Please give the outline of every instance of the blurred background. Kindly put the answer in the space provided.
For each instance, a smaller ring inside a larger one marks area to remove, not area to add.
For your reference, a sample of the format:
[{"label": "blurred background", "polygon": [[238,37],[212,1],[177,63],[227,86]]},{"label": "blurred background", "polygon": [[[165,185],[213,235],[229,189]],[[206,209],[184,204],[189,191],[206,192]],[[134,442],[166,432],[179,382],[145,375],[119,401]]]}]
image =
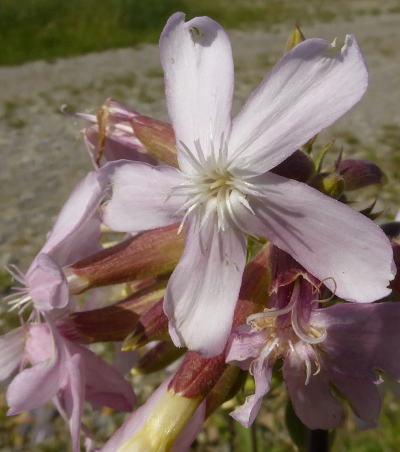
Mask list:
[{"label": "blurred background", "polygon": [[[234,112],[238,111],[247,97],[281,56],[291,29],[296,22],[306,37],[319,37],[332,41],[336,36],[340,40],[348,33],[356,34],[370,70],[370,87],[368,93],[356,107],[318,139],[317,149],[336,137],[335,147],[347,156],[370,159],[379,163],[389,178],[381,196],[384,218],[392,220],[399,207],[400,155],[400,0],[246,0],[141,0],[0,0],[0,211],[0,291],[6,294],[10,287],[10,278],[2,269],[5,264],[16,263],[24,272],[40,247],[60,208],[73,187],[92,167],[79,132],[86,125],[61,113],[61,106],[66,105],[67,110],[94,113],[109,96],[144,114],[168,121],[157,41],[168,16],[177,11],[184,11],[188,18],[207,14],[227,28],[232,41],[236,75]],[[207,421],[206,426],[193,447],[193,451],[276,452],[293,451],[294,446],[285,425],[286,394],[278,383],[252,430],[246,430],[229,418],[223,408]],[[3,391],[0,396],[0,451],[66,451],[70,449],[67,429],[50,406],[35,412],[7,418]],[[391,394],[387,394],[379,429],[363,432],[356,431],[354,419],[350,418],[336,433],[333,451],[388,452],[400,450],[400,407]],[[124,418],[104,410],[99,416],[87,413],[86,422],[105,439]],[[0,333],[7,331],[18,322],[1,303]],[[141,400],[145,399],[159,379],[155,375],[152,379],[136,377],[135,384],[142,388]],[[98,350],[111,358],[112,350],[105,345]]]}]

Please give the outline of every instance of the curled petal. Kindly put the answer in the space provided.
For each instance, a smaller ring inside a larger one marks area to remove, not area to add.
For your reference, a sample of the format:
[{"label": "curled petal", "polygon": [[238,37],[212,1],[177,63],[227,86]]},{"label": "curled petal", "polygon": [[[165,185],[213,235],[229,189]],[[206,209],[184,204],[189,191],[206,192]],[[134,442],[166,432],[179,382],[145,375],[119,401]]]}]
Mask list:
[{"label": "curled petal", "polygon": [[260,358],[254,361],[252,367],[251,367],[255,382],[256,388],[255,394],[248,396],[244,404],[238,407],[232,412],[230,414],[233,418],[239,422],[245,427],[247,428],[252,425],[260,409],[263,397],[267,394],[270,388],[273,367],[269,363],[269,356],[274,345],[271,346]]},{"label": "curled petal", "polygon": [[256,332],[252,331],[251,327],[247,325],[243,325],[237,329],[231,334],[226,353],[226,362],[239,367],[244,370],[248,370],[252,361],[258,357],[267,340],[266,333],[263,331]]}]

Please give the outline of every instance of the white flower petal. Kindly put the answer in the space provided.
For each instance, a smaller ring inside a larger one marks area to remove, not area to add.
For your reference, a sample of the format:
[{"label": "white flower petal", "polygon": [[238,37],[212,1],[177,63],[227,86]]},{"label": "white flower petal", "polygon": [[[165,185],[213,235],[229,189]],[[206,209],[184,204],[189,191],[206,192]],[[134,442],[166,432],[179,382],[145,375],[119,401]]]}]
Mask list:
[{"label": "white flower petal", "polygon": [[233,122],[229,146],[230,157],[235,155],[235,167],[240,168],[247,168],[259,174],[276,166],[316,134],[333,123],[359,101],[367,89],[368,81],[368,72],[357,42],[354,36],[347,36],[345,44],[341,49],[335,49],[328,42],[321,39],[310,39],[301,43],[284,56],[252,94],[243,108]]},{"label": "white flower petal", "polygon": [[218,152],[222,134],[226,140],[230,130],[230,119],[234,81],[232,53],[229,38],[221,26],[208,17],[197,17],[185,24],[183,13],[176,13],[169,19],[160,39],[161,62],[164,70],[167,102],[170,118],[176,135],[180,168],[185,172],[193,172],[193,165],[179,142],[182,142],[200,159],[193,142],[199,139],[205,158],[213,151],[209,141],[213,139],[216,146],[215,151]]},{"label": "white flower petal", "polygon": [[253,235],[265,237],[290,255],[340,297],[350,301],[371,302],[388,295],[391,291],[387,286],[394,276],[392,250],[390,243],[383,232],[374,222],[347,206],[302,183],[284,178],[270,172],[249,180],[266,193],[264,197],[252,197],[250,203],[256,215],[252,215],[243,209],[241,220],[244,229]]},{"label": "white flower petal", "polygon": [[179,171],[172,167],[162,166],[153,167],[147,164],[138,162],[128,162],[117,168],[111,177],[111,182],[113,186],[113,194],[111,199],[105,207],[103,213],[103,221],[110,228],[116,231],[135,233],[169,225],[182,220],[183,213],[178,212],[184,200],[176,196],[169,196],[171,188],[180,184],[182,180]]},{"label": "white flower petal", "polygon": [[233,227],[226,231],[217,231],[216,213],[209,218],[200,233],[198,224],[193,224],[193,219],[189,219],[186,232],[184,252],[169,282],[164,300],[164,309],[169,319],[170,334],[175,344],[180,346],[184,345],[209,357],[222,352],[231,329],[234,311],[240,288],[242,275],[246,260],[246,236]]}]

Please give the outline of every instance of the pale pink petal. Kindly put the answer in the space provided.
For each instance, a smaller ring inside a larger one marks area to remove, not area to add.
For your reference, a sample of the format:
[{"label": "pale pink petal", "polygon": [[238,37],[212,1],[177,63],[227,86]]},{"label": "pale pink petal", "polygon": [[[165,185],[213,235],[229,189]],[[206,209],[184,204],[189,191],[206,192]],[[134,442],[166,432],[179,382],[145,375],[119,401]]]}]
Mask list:
[{"label": "pale pink petal", "polygon": [[92,404],[95,408],[105,406],[112,408],[118,411],[131,411],[135,403],[135,396],[131,386],[114,368],[105,362],[88,349],[72,342],[65,340],[68,348],[72,355],[78,354],[82,357],[84,369],[85,381],[85,399]]},{"label": "pale pink petal", "polygon": [[199,232],[199,226],[190,219],[186,231],[184,252],[169,281],[164,300],[164,309],[169,319],[169,330],[174,343],[178,346],[186,345],[192,350],[197,351],[207,357],[216,355],[223,350],[232,326],[233,315],[239,292],[243,270],[246,262],[246,236],[233,227],[225,231],[218,231],[216,215],[212,213]]},{"label": "pale pink petal", "polygon": [[354,36],[348,36],[342,49],[332,47],[328,42],[321,39],[309,39],[299,44],[281,59],[250,97],[240,113],[233,121],[231,137],[229,143],[229,155],[234,157],[236,168],[248,168],[256,173],[262,173],[276,166],[317,133],[332,124],[360,100],[368,86],[368,72],[357,42]]},{"label": "pale pink petal", "polygon": [[244,404],[236,408],[230,415],[245,427],[247,428],[251,426],[255,419],[260,409],[263,398],[269,391],[272,374],[273,366],[269,365],[268,361],[269,359],[269,352],[266,356],[261,356],[253,362],[252,368],[252,373],[254,377],[256,389],[254,394],[246,397],[246,400]]},{"label": "pale pink petal", "polygon": [[21,327],[15,329],[0,337],[0,382],[2,382],[9,378],[18,367],[22,361],[24,353],[26,331]]},{"label": "pale pink petal", "polygon": [[226,362],[239,367],[244,370],[248,370],[252,361],[258,357],[267,340],[266,333],[262,330],[257,332],[253,331],[249,325],[244,325],[234,330],[230,336],[226,352]]},{"label": "pale pink petal", "polygon": [[27,336],[25,348],[25,357],[31,364],[33,366],[42,362],[53,359],[53,356],[55,352],[53,334],[46,323],[42,323],[40,324],[30,324],[27,327]]},{"label": "pale pink petal", "polygon": [[[300,420],[310,429],[324,429],[326,430],[338,427],[342,420],[344,415],[343,409],[340,403],[333,395],[330,388],[329,379],[323,367],[317,375],[311,376],[307,385],[305,384],[306,380],[306,371],[304,363],[307,352],[302,353],[301,347],[297,347],[296,352],[291,352],[284,361],[283,370],[283,374],[292,403],[295,411]],[[314,355],[311,351],[309,359],[313,359]]]},{"label": "pale pink petal", "polygon": [[40,311],[48,311],[54,309],[61,309],[67,306],[69,299],[69,291],[66,278],[62,270],[57,263],[53,260],[51,256],[41,252],[35,259],[31,265],[26,277],[26,282],[29,289],[29,294],[33,301],[36,309]]},{"label": "pale pink petal", "polygon": [[[46,242],[41,251],[43,253],[50,254],[57,263],[62,266],[73,263],[87,254],[95,251],[99,249],[98,241],[100,233],[100,223],[98,218],[95,218],[95,212],[103,198],[107,187],[107,181],[102,172],[90,172],[75,188],[62,209],[53,228],[49,234]],[[85,235],[85,239],[89,236],[91,240],[81,240],[81,234]]]},{"label": "pale pink petal", "polygon": [[9,406],[8,415],[12,415],[36,408],[48,402],[55,396],[61,385],[65,375],[65,358],[63,354],[55,350],[53,356],[49,359],[24,370],[17,375],[9,385],[6,395],[6,399]]},{"label": "pale pink petal", "polygon": [[374,222],[347,206],[302,183],[284,178],[270,172],[248,180],[257,185],[259,190],[264,192],[264,196],[252,197],[249,201],[255,216],[242,207],[242,214],[238,214],[243,228],[253,235],[264,237],[289,254],[309,272],[321,281],[338,296],[350,301],[369,302],[379,299],[389,294],[390,290],[387,286],[394,276],[392,250],[390,243],[381,229]]},{"label": "pale pink petal", "polygon": [[84,369],[84,360],[82,356],[78,354],[75,354],[68,359],[66,363],[66,369],[67,374],[66,379],[66,384],[63,390],[59,392],[58,396],[60,404],[65,411],[69,426],[72,440],[72,448],[73,452],[80,452],[80,437],[81,423],[85,397],[84,384],[85,380]]},{"label": "pale pink petal", "polygon": [[180,168],[187,173],[193,170],[192,164],[181,144],[182,141],[197,158],[201,159],[194,144],[195,140],[199,140],[203,155],[207,159],[212,152],[211,142],[215,143],[215,152],[219,153],[221,138],[227,139],[230,132],[230,118],[234,78],[232,54],[229,38],[221,26],[208,17],[198,17],[184,23],[184,13],[175,13],[168,21],[161,35],[160,44],[161,62],[164,69],[167,104],[170,118],[176,135]]},{"label": "pale pink petal", "polygon": [[344,375],[338,371],[339,372],[329,372],[329,376],[330,380],[339,391],[344,398],[349,401],[352,409],[358,418],[367,423],[370,427],[377,426],[382,403],[382,399],[375,383],[366,379],[352,378],[352,376]]},{"label": "pale pink petal", "polygon": [[322,309],[314,310],[310,321],[319,327],[327,329],[327,338],[321,345],[325,355],[333,356],[334,369],[339,368],[341,373],[345,373],[354,378],[365,378],[375,382],[378,377],[377,370],[383,371],[400,381],[400,360],[396,358],[397,348],[392,345],[400,342],[400,304],[395,302],[385,302],[376,304],[363,305],[349,304],[341,304]]},{"label": "pale pink petal", "polygon": [[103,221],[110,228],[116,231],[135,233],[145,230],[166,226],[182,220],[183,214],[180,209],[185,199],[170,194],[171,189],[182,182],[181,173],[173,167],[161,166],[154,167],[147,164],[135,162],[128,162],[117,168],[111,178],[113,189],[112,198],[103,209]]}]

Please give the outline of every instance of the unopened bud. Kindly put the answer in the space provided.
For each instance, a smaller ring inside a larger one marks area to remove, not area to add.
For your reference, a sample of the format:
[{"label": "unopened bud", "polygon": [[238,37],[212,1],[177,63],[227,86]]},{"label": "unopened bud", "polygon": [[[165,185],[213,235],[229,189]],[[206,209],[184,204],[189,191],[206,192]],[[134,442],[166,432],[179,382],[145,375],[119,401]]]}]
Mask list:
[{"label": "unopened bud", "polygon": [[158,283],[139,291],[120,302],[113,305],[88,311],[76,312],[62,318],[58,321],[57,326],[64,336],[74,341],[87,344],[99,342],[116,341],[123,341],[132,331],[142,315],[154,306],[164,294],[165,286],[165,282],[158,282]]},{"label": "unopened bud", "polygon": [[139,115],[131,119],[132,128],[135,134],[144,146],[148,155],[171,166],[179,167],[177,157],[176,143],[174,131],[171,125],[167,123],[148,117]]},{"label": "unopened bud", "polygon": [[344,189],[347,191],[357,190],[368,186],[375,185],[381,186],[386,183],[387,177],[377,165],[367,160],[348,159],[340,162],[338,169],[340,174],[344,180]]},{"label": "unopened bud", "polygon": [[341,175],[335,172],[331,173],[320,173],[315,175],[310,181],[310,185],[318,190],[323,193],[338,200],[343,193],[344,189],[344,181]]},{"label": "unopened bud", "polygon": [[186,352],[186,348],[177,348],[170,340],[165,342],[161,342],[157,344],[144,354],[139,360],[135,366],[131,371],[131,375],[143,375],[158,371],[164,368],[179,358]]},{"label": "unopened bud", "polygon": [[146,232],[112,247],[103,250],[76,263],[68,268],[68,274],[89,282],[85,289],[131,281],[171,272],[175,267],[182,253],[184,244],[184,234],[177,234],[178,225],[172,225],[167,227],[157,229]]},{"label": "unopened bud", "polygon": [[168,328],[168,319],[165,314],[163,308],[163,299],[161,299],[149,310],[141,316],[139,321],[136,324],[131,332],[126,338],[122,346],[122,351],[131,351],[139,348],[154,340],[165,340],[169,339]]},{"label": "unopened bud", "polygon": [[314,164],[311,158],[304,152],[300,150],[297,150],[290,156],[270,171],[274,173],[287,178],[296,180],[302,182],[307,182],[314,173],[315,169]]}]

